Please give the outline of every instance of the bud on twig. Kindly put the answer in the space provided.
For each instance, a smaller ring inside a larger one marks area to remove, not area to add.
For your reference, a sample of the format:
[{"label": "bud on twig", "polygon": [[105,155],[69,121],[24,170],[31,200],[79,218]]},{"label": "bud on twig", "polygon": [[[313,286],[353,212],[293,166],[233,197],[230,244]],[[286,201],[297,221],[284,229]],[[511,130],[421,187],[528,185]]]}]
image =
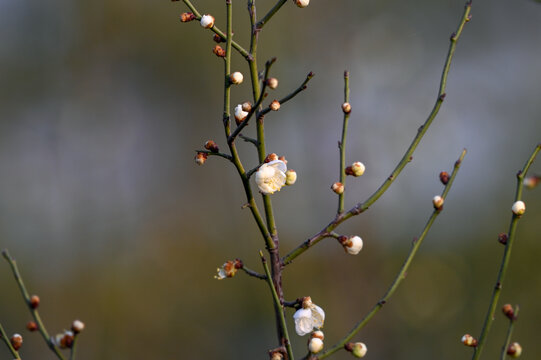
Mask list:
[{"label": "bud on twig", "polygon": [[213,35],[213,39],[216,43],[220,43],[225,42],[225,39],[220,36],[221,35],[215,34]]},{"label": "bud on twig", "polygon": [[303,8],[307,7],[309,4],[310,0],[294,0],[295,3],[298,7]]},{"label": "bud on twig", "polygon": [[10,340],[11,344],[16,351],[20,349],[22,345],[23,341],[23,339],[21,335],[17,333],[13,335]]},{"label": "bud on twig", "polygon": [[366,355],[367,351],[367,346],[363,343],[361,342],[351,343],[352,342],[348,343],[343,347],[349,352],[351,352],[354,357],[358,358],[362,358]]},{"label": "bud on twig", "polygon": [[441,171],[439,175],[440,181],[443,183],[441,184],[447,185],[450,177],[449,173],[445,171]]},{"label": "bud on twig", "polygon": [[285,184],[289,186],[295,184],[296,180],[297,180],[297,176],[296,172],[292,169],[288,169],[286,172],[286,182]]},{"label": "bud on twig", "polygon": [[202,16],[200,22],[201,26],[207,29],[209,29],[213,27],[215,22],[215,18],[212,15],[206,14]]},{"label": "bud on twig", "polygon": [[352,255],[356,255],[362,250],[363,246],[363,240],[358,236],[354,236],[348,237],[344,236],[340,236],[338,239],[341,243],[347,253]]},{"label": "bud on twig", "polygon": [[500,233],[498,236],[498,240],[501,244],[506,245],[508,240],[508,235],[505,233]]},{"label": "bud on twig", "polygon": [[224,49],[218,45],[215,45],[215,46],[212,51],[216,56],[224,58],[226,55],[226,53]]},{"label": "bud on twig", "polygon": [[342,107],[342,111],[346,114],[350,114],[352,109],[352,108],[349,102],[344,102],[346,103],[343,103],[341,107]]},{"label": "bud on twig", "polygon": [[280,104],[278,100],[273,100],[269,106],[271,110],[276,111],[278,111],[279,110],[281,105]]},{"label": "bud on twig", "polygon": [[308,343],[308,348],[310,352],[310,353],[315,354],[319,353],[322,349],[323,350],[324,345],[323,340],[317,337],[311,337]]},{"label": "bud on twig", "polygon": [[237,84],[237,85],[242,83],[243,81],[243,77],[242,73],[238,72],[233,72],[235,73],[230,74],[230,80],[232,84]]},{"label": "bud on twig", "polygon": [[239,125],[247,118],[249,110],[247,111],[243,110],[244,104],[240,104],[235,107],[234,114],[237,126],[238,125]]},{"label": "bud on twig", "polygon": [[507,350],[507,354],[513,358],[519,358],[522,352],[522,348],[521,345],[517,342],[514,342],[510,344]]},{"label": "bud on twig", "polygon": [[443,206],[444,202],[444,199],[440,196],[438,195],[434,197],[432,203],[433,201],[433,205],[436,210],[441,210]]},{"label": "bud on twig", "polygon": [[32,332],[38,330],[38,325],[33,321],[29,321],[26,326],[28,331]]},{"label": "bud on twig", "polygon": [[278,85],[278,79],[271,77],[266,80],[267,86],[271,89],[276,89]]},{"label": "bud on twig", "polygon": [[502,311],[505,316],[511,320],[515,320],[515,317],[514,310],[511,304],[506,304],[502,306]]},{"label": "bud on twig", "polygon": [[461,342],[466,346],[472,347],[476,347],[478,343],[478,342],[474,337],[469,334],[465,334],[461,339]]},{"label": "bud on twig", "polygon": [[203,165],[206,161],[208,157],[208,156],[206,153],[198,152],[195,157],[195,160],[196,164],[201,165]]},{"label": "bud on twig", "polygon": [[189,12],[185,12],[180,15],[180,19],[183,23],[192,21],[196,19],[196,17],[193,13]]},{"label": "bud on twig", "polygon": [[344,190],[344,185],[340,182],[334,182],[336,183],[332,184],[331,189],[337,194],[343,194]]},{"label": "bud on twig", "polygon": [[71,326],[71,329],[75,335],[83,331],[85,327],[85,325],[82,321],[78,320],[74,320]]},{"label": "bud on twig", "polygon": [[525,204],[523,201],[517,201],[513,204],[512,209],[512,211],[515,215],[520,216],[524,214],[526,209]]},{"label": "bud on twig", "polygon": [[353,177],[358,177],[363,175],[365,171],[365,166],[363,163],[359,162],[355,162],[350,166],[346,167],[345,171],[346,175],[355,176]]},{"label": "bud on twig", "polygon": [[205,144],[204,147],[208,150],[214,153],[217,153],[219,150],[219,148],[216,143],[212,140],[208,140]]},{"label": "bud on twig", "polygon": [[36,309],[39,305],[40,304],[40,300],[39,296],[35,295],[32,295],[30,298],[29,302],[30,306],[32,309]]},{"label": "bud on twig", "polygon": [[246,112],[250,112],[252,110],[252,106],[251,102],[247,101],[242,104],[242,110]]},{"label": "bud on twig", "polygon": [[523,183],[528,189],[534,189],[541,181],[541,176],[533,175],[524,178]]}]

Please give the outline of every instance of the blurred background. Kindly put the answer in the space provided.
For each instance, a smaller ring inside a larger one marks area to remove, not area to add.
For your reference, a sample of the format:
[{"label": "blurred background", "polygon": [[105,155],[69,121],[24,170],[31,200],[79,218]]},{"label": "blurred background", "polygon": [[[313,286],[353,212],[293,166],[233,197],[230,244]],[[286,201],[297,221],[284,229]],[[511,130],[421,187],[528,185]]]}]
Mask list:
[{"label": "blurred background", "polygon": [[[179,15],[187,9],[182,2],[133,0],[92,1],[52,0],[45,2],[0,0],[0,248],[7,248],[18,261],[29,291],[42,297],[41,313],[51,334],[64,330],[78,317],[88,325],[79,342],[78,359],[263,359],[276,342],[270,294],[266,283],[240,273],[230,281],[214,281],[215,269],[229,259],[240,258],[251,268],[261,271],[257,252],[264,247],[248,210],[240,209],[245,200],[237,173],[224,159],[212,158],[201,168],[192,159],[208,138],[225,148],[221,123],[223,63],[213,55],[211,34],[196,23],[180,24]],[[469,359],[472,351],[459,343],[464,332],[479,335],[504,248],[497,241],[497,234],[508,231],[516,174],[541,138],[541,5],[531,0],[474,2],[472,17],[459,43],[448,81],[447,96],[439,115],[409,164],[391,188],[370,210],[338,228],[339,233],[361,235],[366,246],[358,256],[348,256],[334,240],[326,240],[288,266],[283,280],[287,299],[310,295],[326,312],[326,346],[335,342],[381,298],[432,211],[431,199],[443,189],[437,178],[440,171],[450,169],[464,147],[469,151],[445,205],[404,282],[389,303],[354,340],[367,343],[369,359]],[[298,183],[272,196],[284,253],[324,227],[335,216],[337,197],[328,187],[339,178],[337,142],[341,130],[344,69],[351,71],[351,115],[346,162],[362,161],[368,169],[362,178],[347,178],[347,209],[372,194],[393,169],[434,104],[450,36],[462,13],[464,0],[314,1],[303,10],[288,2],[260,35],[259,63],[277,55],[278,59],[271,72],[281,83],[268,99],[281,98],[299,85],[310,70],[317,74],[303,94],[266,117],[267,151],[285,155],[298,176]],[[541,197],[540,188],[523,193],[528,210],[521,223],[500,303],[520,304],[521,310],[513,340],[523,344],[523,359],[540,359],[541,306],[540,241]],[[25,338],[21,354],[26,359],[54,359],[37,333],[29,335],[24,326],[30,318],[6,262],[0,263],[0,320],[8,333],[21,332]],[[503,343],[507,322],[498,309],[484,358],[496,358]],[[245,1],[234,1],[235,40],[247,46],[249,26]],[[218,27],[225,28],[223,1],[193,0],[200,12],[214,14]],[[233,105],[249,99],[251,86],[246,82],[233,90]],[[257,165],[253,149],[244,142],[238,145],[247,168]],[[296,353],[304,355],[307,339],[298,337],[290,327]],[[235,53],[233,69],[249,74],[245,62]],[[275,1],[259,0],[258,16],[262,16]],[[531,171],[541,175],[540,158]],[[9,359],[9,352],[1,346],[0,358]],[[351,358],[343,351],[335,359]]]}]

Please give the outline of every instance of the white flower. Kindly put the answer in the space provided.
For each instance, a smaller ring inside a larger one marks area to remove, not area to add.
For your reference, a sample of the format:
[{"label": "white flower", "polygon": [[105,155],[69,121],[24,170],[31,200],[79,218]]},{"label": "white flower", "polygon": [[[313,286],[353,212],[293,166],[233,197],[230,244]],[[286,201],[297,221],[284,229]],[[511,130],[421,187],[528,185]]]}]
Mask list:
[{"label": "white flower", "polygon": [[201,26],[208,29],[213,27],[214,25],[215,19],[212,15],[206,14],[202,16],[200,22]]},{"label": "white flower", "polygon": [[240,122],[244,121],[248,115],[248,112],[243,110],[243,106],[244,105],[240,104],[235,107],[234,115],[236,120],[237,120]]},{"label": "white flower", "polygon": [[286,174],[287,169],[286,165],[283,161],[279,160],[274,160],[269,162],[262,165],[261,166],[256,173],[255,178],[256,183],[260,191],[264,194],[268,195],[280,190],[284,186],[286,182]]},{"label": "white flower", "polygon": [[352,236],[354,237],[349,237],[343,244],[344,248],[349,254],[356,255],[362,250],[363,246],[363,240],[358,236]]},{"label": "white flower", "polygon": [[324,346],[323,340],[319,339],[321,338],[314,337],[310,339],[308,346],[309,351],[313,354],[319,353],[323,348]]},{"label": "white flower", "polygon": [[524,214],[526,209],[525,204],[523,201],[518,201],[514,203],[512,207],[512,211],[515,215],[519,216]]},{"label": "white flower", "polygon": [[301,8],[307,7],[309,4],[310,0],[294,0],[296,5]]},{"label": "white flower", "polygon": [[237,272],[237,268],[241,266],[239,264],[236,259],[235,261],[227,261],[227,262],[223,264],[221,268],[217,268],[217,275],[214,276],[215,279],[220,280],[233,277],[236,273]]},{"label": "white flower", "polygon": [[295,329],[298,335],[303,336],[313,331],[314,328],[318,329],[323,327],[325,316],[323,309],[316,305],[312,303],[310,297],[305,297],[303,301],[302,308],[296,311],[293,317],[295,324]]}]

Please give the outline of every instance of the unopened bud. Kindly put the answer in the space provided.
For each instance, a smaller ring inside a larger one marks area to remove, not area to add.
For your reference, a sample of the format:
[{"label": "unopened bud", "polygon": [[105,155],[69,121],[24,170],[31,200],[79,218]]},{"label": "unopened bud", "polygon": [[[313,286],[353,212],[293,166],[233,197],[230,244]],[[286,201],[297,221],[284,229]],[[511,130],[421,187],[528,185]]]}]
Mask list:
[{"label": "unopened bud", "polygon": [[40,300],[39,296],[35,295],[32,295],[30,298],[29,302],[30,306],[32,309],[36,309],[39,305],[40,304]]},{"label": "unopened bud", "polygon": [[23,341],[23,339],[21,335],[17,333],[13,335],[10,340],[12,346],[15,350],[19,350],[21,348]]},{"label": "unopened bud", "polygon": [[507,350],[507,354],[513,358],[519,358],[522,352],[522,348],[521,345],[517,342],[514,342],[510,344]]},{"label": "unopened bud", "polygon": [[469,334],[465,334],[461,339],[461,342],[466,346],[472,347],[476,347],[478,343],[478,342],[474,337]]},{"label": "unopened bud", "polygon": [[268,154],[264,160],[264,163],[268,163],[272,161],[279,160],[278,155],[274,153],[269,153],[271,154]]},{"label": "unopened bud", "polygon": [[237,125],[240,125],[247,117],[249,112],[243,110],[243,105],[240,104],[236,106],[234,111],[234,115]]},{"label": "unopened bud", "polygon": [[59,347],[63,349],[67,348],[71,348],[73,345],[74,337],[74,333],[71,331],[66,331],[63,333],[57,334],[54,339],[55,344]]},{"label": "unopened bud", "polygon": [[283,360],[284,358],[284,357],[281,353],[277,351],[273,351],[270,355],[270,360]]},{"label": "unopened bud", "polygon": [[272,89],[276,89],[278,85],[278,79],[277,79],[273,77],[267,79],[267,86]]},{"label": "unopened bud", "polygon": [[192,21],[196,19],[196,17],[193,13],[189,12],[185,12],[180,15],[180,18],[181,22],[188,22]]},{"label": "unopened bud", "polygon": [[286,182],[285,184],[289,186],[289,185],[293,185],[296,181],[297,180],[297,176],[296,172],[292,169],[288,169],[286,172]]},{"label": "unopened bud", "polygon": [[213,41],[217,42],[215,43],[220,43],[225,42],[225,38],[224,40],[220,35],[216,34],[214,34],[213,37]]},{"label": "unopened bud", "polygon": [[196,164],[201,165],[203,165],[206,161],[208,157],[208,156],[206,153],[198,152],[195,157],[195,160]]},{"label": "unopened bud", "polygon": [[29,321],[26,326],[28,331],[32,332],[38,330],[38,325],[33,321]]},{"label": "unopened bud", "polygon": [[78,320],[74,320],[71,326],[71,328],[74,334],[77,334],[83,331],[85,327],[85,325],[82,321]]},{"label": "unopened bud", "polygon": [[506,245],[508,240],[508,235],[505,233],[500,233],[498,236],[498,240],[501,244]]},{"label": "unopened bud", "polygon": [[219,57],[223,57],[222,58],[226,56],[226,53],[224,49],[218,45],[215,45],[215,46],[212,51],[213,51],[214,54]]},{"label": "unopened bud", "polygon": [[350,113],[352,109],[351,104],[348,102],[346,102],[342,104],[342,109],[345,114],[350,114]]},{"label": "unopened bud", "polygon": [[512,211],[515,215],[520,216],[524,214],[526,209],[525,204],[523,201],[517,201],[513,204],[512,209]]},{"label": "unopened bud", "polygon": [[230,74],[230,80],[232,84],[241,84],[243,81],[243,77],[242,73],[238,72],[232,72],[234,73]]},{"label": "unopened bud", "polygon": [[344,248],[347,253],[352,255],[356,255],[362,250],[363,246],[363,240],[358,236],[347,237],[344,241],[344,236],[340,236],[339,240],[342,244]]},{"label": "unopened bud", "polygon": [[206,14],[202,16],[200,22],[201,26],[208,29],[212,28],[214,25],[215,19],[212,15]]},{"label": "unopened bud", "polygon": [[[359,162],[354,162],[349,168],[352,176],[358,177],[363,175],[365,171],[365,166],[363,163]],[[346,175],[348,172],[347,170]]]},{"label": "unopened bud", "polygon": [[205,143],[204,147],[208,150],[212,152],[217,153],[219,150],[219,148],[215,142],[211,140],[209,140]]},{"label": "unopened bud", "polygon": [[444,199],[440,196],[438,195],[434,197],[432,201],[433,203],[434,208],[437,210],[441,210],[441,207],[442,209],[444,203]]},{"label": "unopened bud", "polygon": [[310,353],[315,354],[319,353],[322,349],[323,350],[324,345],[323,340],[319,339],[321,338],[314,337],[309,340],[308,347]]},{"label": "unopened bud", "polygon": [[242,110],[246,112],[250,112],[252,109],[252,105],[249,101],[242,103]]},{"label": "unopened bud", "polygon": [[278,100],[273,100],[269,106],[271,110],[276,111],[278,111],[280,108],[280,104]]},{"label": "unopened bud", "polygon": [[529,189],[534,189],[541,181],[541,176],[533,175],[525,178],[524,177],[523,184]]},{"label": "unopened bud", "polygon": [[303,8],[307,7],[309,4],[310,0],[294,0],[295,3],[298,7]]},{"label": "unopened bud", "polygon": [[363,343],[361,342],[351,343],[347,343],[344,347],[347,351],[351,352],[354,357],[358,358],[362,358],[366,355],[367,351],[367,346]]},{"label": "unopened bud", "polygon": [[310,336],[312,338],[318,338],[322,340],[324,340],[324,333],[320,330],[315,330],[317,331],[313,331]]},{"label": "unopened bud", "polygon": [[447,185],[449,181],[450,176],[448,172],[444,171],[441,171],[439,175],[440,181],[443,183],[441,184]]},{"label": "unopened bud", "polygon": [[332,184],[331,189],[337,194],[343,194],[344,190],[344,185],[340,182],[334,182],[336,183]]},{"label": "unopened bud", "polygon": [[514,319],[514,310],[511,304],[505,304],[504,306],[503,304],[502,310],[503,314],[507,317],[512,320]]}]

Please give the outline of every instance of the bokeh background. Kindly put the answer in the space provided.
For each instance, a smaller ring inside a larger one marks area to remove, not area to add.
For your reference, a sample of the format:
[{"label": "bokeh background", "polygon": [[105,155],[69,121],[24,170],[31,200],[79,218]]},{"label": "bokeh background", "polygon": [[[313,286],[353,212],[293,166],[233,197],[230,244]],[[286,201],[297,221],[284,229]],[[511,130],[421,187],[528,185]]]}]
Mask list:
[{"label": "bokeh background", "polygon": [[[194,151],[210,138],[224,145],[221,122],[222,64],[212,53],[211,34],[195,23],[181,24],[177,16],[187,10],[181,2],[136,0],[87,1],[51,0],[45,2],[0,0],[0,248],[8,248],[17,259],[30,292],[41,295],[41,313],[51,333],[60,332],[78,317],[88,325],[79,342],[78,359],[266,359],[266,351],[276,344],[270,293],[265,283],[241,274],[225,282],[212,279],[216,268],[228,259],[241,258],[249,267],[260,270],[257,251],[264,247],[248,211],[240,209],[245,197],[234,169],[222,159],[212,158],[201,168],[193,162]],[[370,359],[467,359],[472,352],[458,342],[464,333],[479,334],[502,254],[496,234],[507,231],[517,172],[541,138],[541,5],[533,1],[476,0],[451,69],[445,103],[414,158],[388,192],[367,212],[338,228],[341,233],[362,235],[366,248],[357,256],[347,256],[335,241],[327,240],[294,262],[283,276],[288,299],[309,295],[326,310],[326,344],[335,343],[383,294],[432,210],[431,198],[442,190],[437,173],[450,169],[463,147],[469,152],[445,205],[403,284],[390,302],[355,339],[367,343]],[[270,98],[283,96],[299,85],[310,70],[316,74],[307,91],[266,118],[269,151],[285,155],[299,176],[298,183],[273,196],[283,251],[291,249],[333,219],[337,198],[328,188],[338,177],[337,141],[341,133],[342,71],[351,70],[351,117],[346,162],[363,161],[368,169],[362,178],[348,180],[347,207],[369,196],[388,176],[433,106],[450,36],[462,12],[464,0],[314,1],[303,10],[288,2],[260,35],[259,62],[278,56],[272,72],[281,82]],[[528,210],[522,221],[501,300],[522,306],[514,338],[524,346],[523,359],[541,359],[540,255],[541,188],[524,194]],[[54,359],[37,334],[29,334],[23,329],[30,318],[6,263],[0,264],[0,320],[9,333],[21,332],[25,338],[22,353],[25,359]],[[496,358],[502,343],[507,323],[498,310],[485,357]],[[234,1],[235,38],[246,45],[249,29],[245,1]],[[193,0],[202,13],[214,13],[219,27],[225,27],[223,1]],[[234,104],[250,98],[248,82],[233,89]],[[247,167],[257,165],[252,147],[238,144]],[[292,337],[297,355],[305,352],[306,338]],[[246,64],[235,54],[233,69],[248,73]],[[260,17],[275,1],[259,0]],[[0,346],[0,358],[9,359],[8,351]],[[531,170],[541,174],[541,160]],[[343,352],[336,359],[351,357]]]}]

